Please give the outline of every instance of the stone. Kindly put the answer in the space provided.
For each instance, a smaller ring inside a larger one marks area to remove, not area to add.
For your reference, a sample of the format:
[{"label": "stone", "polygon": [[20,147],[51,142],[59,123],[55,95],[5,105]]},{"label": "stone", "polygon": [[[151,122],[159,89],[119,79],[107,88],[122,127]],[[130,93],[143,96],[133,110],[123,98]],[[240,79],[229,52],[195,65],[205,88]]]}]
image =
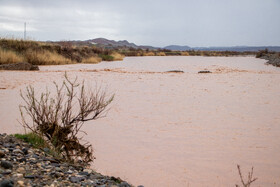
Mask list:
[{"label": "stone", "polygon": [[15,174],[13,176],[18,178],[22,178],[23,176],[23,174],[19,173]]},{"label": "stone", "polygon": [[90,174],[88,172],[82,171],[84,172],[79,172],[78,175],[83,175],[88,176]]},{"label": "stone", "polygon": [[11,180],[2,180],[0,183],[0,187],[13,187],[14,186],[14,182]]},{"label": "stone", "polygon": [[51,163],[51,166],[58,167],[60,167],[60,164],[56,163]]},{"label": "stone", "polygon": [[81,180],[81,178],[79,177],[70,177],[70,181],[73,183],[79,183]]},{"label": "stone", "polygon": [[83,169],[83,171],[88,173],[91,174],[92,172],[92,170],[90,169]]},{"label": "stone", "polygon": [[130,187],[130,185],[126,182],[122,182],[120,185],[120,187]]},{"label": "stone", "polygon": [[5,170],[0,172],[2,173],[0,174],[7,175],[8,175],[12,173],[12,171],[10,170]]},{"label": "stone", "polygon": [[13,167],[13,166],[10,162],[6,161],[1,161],[1,165],[0,163],[1,167],[2,167],[6,169],[12,169]]},{"label": "stone", "polygon": [[25,176],[24,177],[24,178],[29,179],[34,179],[38,176],[34,175],[27,175]]},{"label": "stone", "polygon": [[0,151],[0,158],[3,158],[5,156],[5,152],[1,150]]},{"label": "stone", "polygon": [[20,63],[8,64],[4,64],[0,65],[0,70],[22,70],[26,71],[35,70],[39,70],[39,67],[26,62],[18,62]]},{"label": "stone", "polygon": [[24,187],[25,185],[24,186],[24,181],[17,181],[17,183],[20,187]]},{"label": "stone", "polygon": [[26,156],[28,153],[28,148],[23,148],[22,151]]},{"label": "stone", "polygon": [[13,153],[17,153],[24,154],[23,151],[22,151],[19,149],[15,149],[14,148]]},{"label": "stone", "polygon": [[166,73],[184,73],[184,71],[180,70],[168,70],[170,71],[166,71]]},{"label": "stone", "polygon": [[213,73],[211,71],[205,70],[201,70],[203,71],[199,71],[198,73]]},{"label": "stone", "polygon": [[19,167],[17,170],[18,173],[25,173],[25,169],[23,167]]},{"label": "stone", "polygon": [[44,148],[43,151],[47,153],[51,152],[50,151],[50,149],[48,148]]}]

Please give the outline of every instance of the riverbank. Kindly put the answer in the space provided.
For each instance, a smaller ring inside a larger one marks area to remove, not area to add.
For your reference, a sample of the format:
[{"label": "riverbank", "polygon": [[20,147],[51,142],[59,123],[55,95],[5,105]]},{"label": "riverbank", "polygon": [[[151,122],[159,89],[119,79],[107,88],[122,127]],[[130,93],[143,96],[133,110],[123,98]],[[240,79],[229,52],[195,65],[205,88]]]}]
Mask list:
[{"label": "riverbank", "polygon": [[101,175],[91,169],[59,161],[48,154],[48,150],[42,150],[33,148],[31,145],[16,138],[10,135],[4,134],[0,134],[0,157],[1,161],[0,166],[0,187],[22,186],[105,186],[111,186],[130,187],[131,185],[119,178]]},{"label": "riverbank", "polygon": [[263,59],[268,60],[267,64],[270,64],[277,67],[280,67],[280,53],[275,53],[277,54],[268,54],[260,58]]}]

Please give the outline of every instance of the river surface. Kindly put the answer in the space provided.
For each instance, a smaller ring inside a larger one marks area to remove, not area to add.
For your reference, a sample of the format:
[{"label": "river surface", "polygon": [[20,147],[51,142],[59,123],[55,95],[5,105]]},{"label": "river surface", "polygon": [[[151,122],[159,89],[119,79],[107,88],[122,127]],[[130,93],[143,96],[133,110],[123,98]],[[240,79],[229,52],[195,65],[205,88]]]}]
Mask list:
[{"label": "river surface", "polygon": [[[65,70],[71,78],[78,77],[80,81],[85,80],[86,85],[93,85],[97,83],[107,88],[107,93],[115,93],[115,98],[106,117],[85,123],[83,129],[88,134],[83,137],[92,143],[96,159],[92,165],[94,169],[106,175],[118,176],[134,185],[156,186],[230,186],[241,185],[236,164],[240,164],[245,179],[253,165],[254,175],[257,179],[252,186],[280,186],[280,68],[265,65],[266,61],[252,57],[129,57],[120,62],[104,62],[95,65],[85,64],[54,66],[41,66],[39,72],[0,71],[0,131],[8,133],[25,132],[18,121],[20,117],[18,106],[22,101],[18,93],[30,84],[38,91],[44,91],[47,85],[51,87],[53,81],[62,82]],[[197,74],[201,70],[208,70],[214,72],[210,74]],[[181,70],[186,73],[164,73],[170,70]]]}]

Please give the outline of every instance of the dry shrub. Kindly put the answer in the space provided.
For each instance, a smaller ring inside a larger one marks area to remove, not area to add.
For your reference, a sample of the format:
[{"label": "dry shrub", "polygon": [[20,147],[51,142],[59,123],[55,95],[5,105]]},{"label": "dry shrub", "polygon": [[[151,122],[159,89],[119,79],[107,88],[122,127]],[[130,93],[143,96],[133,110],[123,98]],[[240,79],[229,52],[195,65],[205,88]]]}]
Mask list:
[{"label": "dry shrub", "polygon": [[184,56],[189,56],[189,53],[185,51],[186,52],[181,52],[181,55]]},{"label": "dry shrub", "polygon": [[93,57],[86,58],[82,60],[82,63],[91,64],[96,64],[102,61],[102,58],[93,56]]},{"label": "dry shrub", "polygon": [[25,54],[26,60],[30,63],[34,65],[58,65],[74,63],[71,60],[64,57],[55,52],[51,52],[47,50],[27,50]]},{"label": "dry shrub", "polygon": [[150,51],[151,52],[148,52],[144,53],[144,56],[155,56],[155,53]]},{"label": "dry shrub", "polygon": [[156,55],[159,56],[165,56],[167,55],[163,52],[157,52]]},{"label": "dry shrub", "polygon": [[[239,165],[237,165],[238,172],[240,177],[241,182],[243,187],[250,187],[251,184],[257,180],[257,178],[253,178],[253,167],[251,168],[251,172],[248,172],[248,177],[247,182],[245,182],[243,176],[241,172],[241,169]],[[239,185],[236,185],[236,187],[239,187]]]},{"label": "dry shrub", "polygon": [[15,52],[10,50],[3,50],[1,47],[0,49],[0,64],[8,64],[22,62],[24,61],[24,58]]},{"label": "dry shrub", "polygon": [[125,56],[116,52],[114,52],[110,55],[113,56],[114,60],[117,61],[122,61],[123,60]]},{"label": "dry shrub", "polygon": [[[82,161],[83,164],[87,164],[94,160],[92,147],[88,142],[84,143],[81,143],[81,138],[78,137],[84,122],[97,119],[105,115],[107,106],[112,102],[114,95],[108,96],[106,94],[101,88],[98,88],[94,91],[86,90],[84,84],[77,83],[77,78],[71,82],[65,73],[65,80],[61,86],[58,86],[55,82],[56,92],[53,96],[48,90],[44,93],[41,93],[40,97],[36,97],[34,88],[30,86],[26,88],[26,94],[21,92],[21,96],[26,104],[19,107],[20,108],[22,119],[21,123],[25,129],[26,128],[30,130],[34,133],[45,139],[51,147],[65,159],[72,162]],[[29,116],[33,122],[32,124],[28,123],[25,117],[25,113]]]}]

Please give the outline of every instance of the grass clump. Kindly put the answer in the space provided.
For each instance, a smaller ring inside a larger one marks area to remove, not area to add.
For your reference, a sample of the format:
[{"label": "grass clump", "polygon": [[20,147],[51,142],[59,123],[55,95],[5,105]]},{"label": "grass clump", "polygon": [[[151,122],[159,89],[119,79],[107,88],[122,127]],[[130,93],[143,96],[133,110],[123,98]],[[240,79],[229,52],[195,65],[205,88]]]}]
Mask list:
[{"label": "grass clump", "polygon": [[55,52],[53,52],[46,50],[37,50],[39,51],[33,50],[27,50],[25,54],[25,57],[28,63],[35,65],[58,65],[74,63],[71,60],[64,57]]},{"label": "grass clump", "polygon": [[165,56],[167,55],[163,52],[158,52],[157,51],[156,56]]},{"label": "grass clump", "polygon": [[34,133],[30,132],[31,133],[23,134],[15,134],[14,136],[19,139],[31,144],[33,147],[38,148],[44,148],[48,145],[47,144],[43,138],[42,138],[38,135]]},{"label": "grass clump", "polygon": [[0,47],[0,64],[10,64],[14,63],[23,62],[24,60],[24,58],[20,55],[13,51],[9,50],[5,50]]},{"label": "grass clump", "polygon": [[149,52],[145,52],[144,55],[145,56],[155,56],[155,53],[151,51],[147,51]]},{"label": "grass clump", "polygon": [[113,61],[114,59],[114,57],[110,55],[104,54],[99,54],[99,57],[102,58],[103,61]]},{"label": "grass clump", "polygon": [[189,53],[185,51],[182,51],[181,54],[183,56],[189,56]]},{"label": "grass clump", "polygon": [[89,64],[96,64],[101,62],[102,60],[102,58],[95,56],[87,58],[86,58],[82,60],[82,63]]},{"label": "grass clump", "polygon": [[110,55],[112,56],[114,60],[118,61],[122,61],[123,60],[125,56],[116,52],[114,52]]}]

